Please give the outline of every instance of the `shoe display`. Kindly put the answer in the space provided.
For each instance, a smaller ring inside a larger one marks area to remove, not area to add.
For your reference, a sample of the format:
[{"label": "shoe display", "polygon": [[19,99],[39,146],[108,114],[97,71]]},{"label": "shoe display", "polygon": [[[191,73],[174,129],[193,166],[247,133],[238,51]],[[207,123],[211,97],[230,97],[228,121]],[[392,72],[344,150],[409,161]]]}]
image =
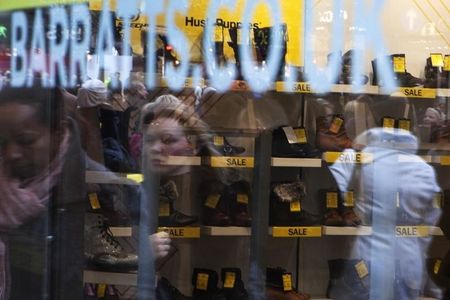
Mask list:
[{"label": "shoe display", "polygon": [[160,198],[160,206],[159,221],[158,225],[162,227],[180,227],[192,225],[198,221],[197,217],[184,214],[174,209],[174,203],[178,200],[179,196],[176,185],[173,181],[168,181],[160,186],[159,192]]},{"label": "shoe display", "polygon": [[156,300],[188,300],[193,298],[184,295],[175,287],[171,284],[167,278],[163,277],[161,277],[158,281],[155,294],[156,296]]},{"label": "shoe display", "polygon": [[282,44],[277,47],[281,47],[281,55],[280,60],[277,65],[278,67],[277,80],[283,80],[285,76],[285,72],[287,48],[287,24],[283,24],[278,27],[272,26],[274,27],[255,28],[253,29],[254,35],[254,39],[257,61],[261,64],[267,62],[269,51],[271,39],[272,30],[280,30],[280,34],[282,38]]},{"label": "shoe display", "polygon": [[334,259],[328,261],[329,271],[329,282],[327,290],[327,298],[338,300],[369,300],[369,264],[363,260]]},{"label": "shoe display", "polygon": [[222,287],[222,291],[224,295],[226,300],[248,300],[248,294],[245,289],[244,284],[242,280],[241,271],[239,268],[221,268]]},{"label": "shoe display", "polygon": [[232,183],[227,189],[227,199],[229,206],[229,215],[231,219],[231,226],[238,226],[247,227],[251,226],[251,222],[252,220],[249,213],[249,204],[251,201],[251,189],[250,184],[246,181],[241,181]]},{"label": "shoe display", "polygon": [[331,115],[329,116],[324,116],[316,118],[316,146],[323,151],[342,151],[346,149],[352,148],[352,142],[347,135],[344,124],[344,118],[340,115]]},{"label": "shoe display", "polygon": [[85,213],[85,257],[89,264],[104,270],[119,271],[126,271],[137,270],[138,260],[138,256],[135,254],[127,253],[117,240],[114,237],[105,221],[104,217],[101,214]]},{"label": "shoe display", "polygon": [[209,226],[230,226],[231,222],[230,218],[227,214],[227,200],[226,185],[216,180],[212,181],[206,181],[201,184],[199,189],[199,193],[202,203],[203,214],[202,215],[202,224]]},{"label": "shoe display", "polygon": [[344,220],[342,216],[339,213],[337,209],[327,209],[327,213],[326,211],[324,218],[324,225],[327,226],[343,226],[344,224]]},{"label": "shoe display", "polygon": [[352,72],[352,68],[353,62],[352,64],[353,56],[355,50],[348,50],[342,57],[342,73],[341,71],[339,82],[345,84],[352,84],[357,83],[363,85],[367,84],[369,79],[368,76],[361,74],[359,78],[353,78]]},{"label": "shoe display", "polygon": [[197,300],[226,300],[225,296],[222,291],[222,290],[218,288],[218,275],[216,271],[208,269],[200,268],[194,268],[192,276],[193,293],[192,299]]},{"label": "shoe display", "polygon": [[273,131],[272,146],[272,156],[277,157],[309,158],[318,157],[320,153],[318,150],[313,148],[308,142],[306,131],[303,127],[297,127],[283,126],[278,128]]},{"label": "shoe display", "polygon": [[280,267],[274,268],[268,267],[266,270],[266,294],[267,300],[307,300],[311,298],[309,294],[303,293],[295,290],[292,281],[292,273],[288,272],[284,269]]},{"label": "shoe display", "polygon": [[450,80],[448,76],[448,70],[447,72],[443,70],[443,65],[444,61],[442,55],[436,53],[431,55],[440,55],[441,59],[442,65],[434,65],[433,62],[432,57],[427,58],[425,67],[424,71],[425,75],[425,79],[424,88],[449,88],[449,82]]},{"label": "shoe display", "polygon": [[[387,57],[391,64],[394,73],[394,77],[397,86],[402,87],[418,87],[424,85],[424,80],[420,78],[415,77],[410,73],[406,69],[405,54],[393,54]],[[371,61],[373,72],[373,78],[372,85],[384,86],[384,84],[382,79],[378,73],[377,68],[377,58]]]},{"label": "shoe display", "polygon": [[245,152],[245,148],[240,146],[236,146],[229,143],[228,139],[222,136],[214,136],[213,139],[210,144],[213,148],[215,150],[212,154],[211,152],[213,152],[205,147],[201,148],[198,154],[200,156],[219,156],[217,155],[226,156],[234,156],[239,155]]},{"label": "shoe display", "polygon": [[346,226],[358,226],[362,224],[362,222],[360,218],[356,215],[352,207],[347,207],[342,209],[341,215],[343,220],[343,225]]},{"label": "shoe display", "polygon": [[269,224],[272,226],[310,226],[322,224],[323,220],[321,216],[312,214],[301,208],[301,203],[306,195],[306,189],[304,183],[300,181],[293,182],[272,184],[269,217]]}]

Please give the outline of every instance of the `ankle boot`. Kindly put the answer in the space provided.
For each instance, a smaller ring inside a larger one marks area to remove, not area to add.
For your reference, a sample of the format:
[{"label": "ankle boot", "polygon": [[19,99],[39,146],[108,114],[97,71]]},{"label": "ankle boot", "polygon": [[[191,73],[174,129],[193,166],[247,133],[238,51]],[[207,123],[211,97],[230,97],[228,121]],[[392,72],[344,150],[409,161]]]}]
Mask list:
[{"label": "ankle boot", "polygon": [[431,57],[430,57],[428,58],[427,58],[424,72],[425,74],[425,80],[424,87],[427,88],[449,88],[449,83],[448,72],[443,71],[442,67],[434,66],[433,66]]},{"label": "ankle boot", "polygon": [[225,297],[221,290],[218,287],[218,275],[216,271],[208,269],[194,268],[192,278],[192,284],[194,288],[193,291],[193,300],[225,300]]},{"label": "ankle boot", "polygon": [[323,203],[325,208],[324,223],[325,226],[343,226],[343,219],[341,215],[338,210],[339,204],[339,192],[336,190],[331,190],[321,189],[318,193],[320,201]]},{"label": "ankle boot", "polygon": [[343,225],[346,226],[358,226],[362,224],[362,222],[360,218],[356,215],[352,207],[345,207],[344,209],[343,207],[341,214],[343,221]]},{"label": "ankle boot", "polygon": [[[272,148],[272,156],[277,157],[285,157],[306,158],[319,157],[320,152],[308,143],[308,139],[306,131],[303,127],[299,127],[281,126],[273,131]],[[292,137],[288,136],[289,132],[296,136]],[[295,138],[294,140],[291,138]]]},{"label": "ankle boot", "polygon": [[316,146],[323,151],[339,151],[339,152],[352,147],[352,141],[348,137],[345,130],[344,122],[344,118],[340,115],[334,115],[330,116],[325,116],[316,118]]},{"label": "ankle boot", "polygon": [[292,273],[288,272],[284,269],[279,267],[275,268],[270,268],[270,267],[266,269],[266,296],[267,300],[306,300],[310,299],[310,295],[305,293],[300,292],[295,289],[292,282]]},{"label": "ankle boot", "polygon": [[176,185],[173,181],[169,181],[160,186],[160,207],[159,222],[159,226],[166,227],[179,227],[192,225],[198,221],[198,218],[194,216],[189,216],[182,213],[174,209],[174,202],[178,200],[179,196]]},{"label": "ankle boot", "polygon": [[199,192],[202,203],[202,211],[203,209],[202,220],[203,224],[209,226],[228,226],[232,223],[228,215],[226,199],[226,186],[222,183],[218,181],[214,180],[215,181],[206,181],[201,184],[199,188]]},{"label": "ankle boot", "polygon": [[200,150],[199,155],[202,156],[218,155],[227,156],[233,156],[238,155],[244,153],[246,149],[244,147],[233,145],[229,143],[228,139],[222,136],[215,136],[211,142],[210,144],[214,146],[212,147],[215,149],[217,153],[210,153],[209,149],[204,148]]},{"label": "ankle boot", "polygon": [[249,183],[244,180],[232,183],[227,189],[227,200],[229,205],[229,209],[231,220],[231,225],[236,226],[248,227],[251,226],[251,222],[252,220],[249,214],[249,204],[251,200],[251,188]]},{"label": "ankle boot", "polygon": [[85,257],[89,263],[96,267],[101,268],[105,270],[120,271],[137,270],[138,259],[137,255],[128,253],[124,250],[118,241],[114,237],[111,232],[102,215],[87,213],[85,216]]},{"label": "ankle boot", "polygon": [[327,291],[327,297],[336,300],[369,300],[369,284],[370,280],[369,267],[366,261],[358,260],[334,259],[336,260],[329,260],[328,263],[330,276]]},{"label": "ankle boot", "polygon": [[225,296],[226,300],[248,300],[248,295],[243,283],[241,275],[241,270],[238,268],[222,268],[221,272],[221,276],[223,284],[222,291]]},{"label": "ankle boot", "polygon": [[299,181],[289,183],[273,184],[271,191],[270,209],[269,216],[269,222],[271,226],[310,226],[322,224],[322,216],[314,215],[301,208],[301,204],[306,194],[306,189],[303,183]]},{"label": "ankle boot", "polygon": [[156,294],[156,300],[187,300],[192,298],[187,296],[186,296],[181,293],[178,289],[171,284],[167,278],[163,277],[161,277],[158,282],[156,289],[155,296]]},{"label": "ankle boot", "polygon": [[362,85],[363,85],[367,84],[368,80],[368,76],[362,74],[357,78],[353,78],[352,71],[352,62],[353,58],[352,57],[355,50],[348,50],[342,57],[342,71],[340,79],[340,82],[344,84],[349,84],[358,83]]}]

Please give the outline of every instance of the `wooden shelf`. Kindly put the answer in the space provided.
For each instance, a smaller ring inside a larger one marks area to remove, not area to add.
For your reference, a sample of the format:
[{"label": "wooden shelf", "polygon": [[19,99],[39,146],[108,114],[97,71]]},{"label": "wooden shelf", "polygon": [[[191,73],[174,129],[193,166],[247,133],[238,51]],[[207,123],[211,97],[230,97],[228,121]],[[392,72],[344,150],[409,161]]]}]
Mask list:
[{"label": "wooden shelf", "polygon": [[322,160],[317,158],[290,158],[272,157],[271,164],[274,167],[316,167],[320,168],[322,165]]},{"label": "wooden shelf", "polygon": [[251,228],[249,227],[241,227],[229,226],[225,227],[211,226],[202,226],[201,229],[201,233],[202,235],[211,236],[250,236],[251,234]]},{"label": "wooden shelf", "polygon": [[83,281],[86,283],[92,283],[117,285],[136,286],[137,284],[137,273],[122,273],[108,272],[88,270],[84,270],[83,275]]}]

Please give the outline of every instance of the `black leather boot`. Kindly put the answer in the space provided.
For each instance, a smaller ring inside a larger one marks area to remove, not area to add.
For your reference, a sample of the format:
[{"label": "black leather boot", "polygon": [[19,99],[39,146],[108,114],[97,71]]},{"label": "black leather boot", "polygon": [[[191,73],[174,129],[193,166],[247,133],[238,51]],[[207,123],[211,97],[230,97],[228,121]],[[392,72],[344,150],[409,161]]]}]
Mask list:
[{"label": "black leather boot", "polygon": [[212,181],[206,181],[202,183],[199,187],[199,195],[202,202],[202,208],[203,212],[202,217],[202,224],[209,226],[228,226],[232,223],[228,215],[227,199],[226,187],[223,183],[216,180]]},{"label": "black leather boot", "polygon": [[336,259],[328,261],[330,277],[327,292],[327,297],[336,300],[369,300],[369,267],[368,263],[362,260],[356,260]]},{"label": "black leather boot", "polygon": [[231,226],[238,226],[247,227],[251,226],[251,222],[252,220],[249,213],[249,206],[251,199],[251,189],[250,184],[246,181],[242,180],[237,182],[232,183],[227,189],[227,200],[229,207],[229,215],[231,219]]},{"label": "black leather boot", "polygon": [[159,226],[166,227],[180,227],[192,225],[198,221],[197,217],[184,214],[174,209],[174,202],[178,200],[179,196],[176,185],[173,181],[168,181],[160,186],[160,207],[159,222]]},{"label": "black leather boot", "polygon": [[[308,143],[308,137],[305,128],[299,127],[281,126],[273,131],[272,148],[272,156],[277,157],[311,158],[320,156],[320,152]],[[295,140],[289,139],[286,130],[294,134],[296,139]]]},{"label": "black leather boot", "polygon": [[222,292],[218,287],[218,275],[216,271],[208,269],[198,268],[194,268],[192,278],[192,284],[194,288],[193,291],[193,300],[227,300]]},{"label": "black leather boot", "polygon": [[221,276],[223,284],[222,287],[223,294],[225,295],[226,300],[248,300],[248,294],[245,289],[244,284],[242,280],[241,271],[239,268],[222,268],[221,272]]},{"label": "black leather boot", "polygon": [[158,282],[156,290],[156,300],[186,300],[191,299],[193,298],[184,295],[175,287],[171,284],[167,278],[163,277],[160,278]]}]

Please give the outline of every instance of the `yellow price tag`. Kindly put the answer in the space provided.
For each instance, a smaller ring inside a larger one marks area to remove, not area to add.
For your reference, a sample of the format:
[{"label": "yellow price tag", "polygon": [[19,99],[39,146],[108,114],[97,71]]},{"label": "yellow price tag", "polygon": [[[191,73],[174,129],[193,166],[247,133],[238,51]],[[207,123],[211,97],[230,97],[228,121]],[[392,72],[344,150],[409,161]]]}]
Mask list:
[{"label": "yellow price tag", "polygon": [[444,61],[443,57],[441,53],[431,53],[430,55],[431,59],[431,63],[433,67],[443,67],[444,65]]},{"label": "yellow price tag", "polygon": [[105,297],[106,289],[106,284],[98,284],[97,289],[97,298],[103,298]]},{"label": "yellow price tag", "polygon": [[386,117],[384,118],[383,119],[383,128],[388,129],[393,129],[395,126],[395,119]]},{"label": "yellow price tag", "polygon": [[362,278],[366,277],[369,273],[368,269],[364,261],[359,261],[355,266],[357,272],[359,277]]},{"label": "yellow price tag", "polygon": [[96,210],[101,208],[100,203],[98,198],[97,193],[89,193],[88,196],[90,203],[92,209]]},{"label": "yellow price tag", "polygon": [[298,129],[294,129],[294,133],[295,133],[297,140],[298,143],[307,143],[307,141],[306,132],[304,128],[296,128]]},{"label": "yellow price tag", "polygon": [[445,55],[444,60],[444,65],[443,70],[446,71],[450,71],[450,55]]},{"label": "yellow price tag", "polygon": [[435,275],[438,274],[442,263],[442,260],[438,259],[437,259],[434,264],[433,268],[433,272]]},{"label": "yellow price tag", "polygon": [[166,202],[160,202],[159,207],[159,216],[162,217],[166,217],[170,216],[170,204]]},{"label": "yellow price tag", "polygon": [[411,125],[411,121],[408,119],[401,119],[400,118],[398,127],[401,129],[405,130],[410,131]]},{"label": "yellow price tag", "polygon": [[406,62],[405,57],[399,56],[401,57],[393,57],[393,64],[394,72],[397,73],[405,73],[406,71]]},{"label": "yellow price tag", "polygon": [[247,194],[239,193],[237,195],[237,199],[236,199],[238,203],[247,204],[249,203],[248,195]]},{"label": "yellow price tag", "polygon": [[326,207],[329,208],[338,208],[338,196],[337,192],[327,192],[326,195]]},{"label": "yellow price tag", "polygon": [[197,276],[196,285],[196,289],[201,290],[205,290],[206,292],[208,285],[209,275],[205,273],[198,273]]},{"label": "yellow price tag", "polygon": [[352,191],[346,191],[344,195],[344,206],[349,207],[354,207],[354,192]]},{"label": "yellow price tag", "polygon": [[343,119],[338,117],[334,117],[334,118],[330,127],[329,130],[333,133],[337,134],[339,132],[342,125],[344,121]]},{"label": "yellow price tag", "polygon": [[225,278],[223,286],[225,288],[234,288],[236,278],[236,274],[233,272],[226,272],[225,274]]},{"label": "yellow price tag", "polygon": [[223,146],[224,144],[224,137],[222,136],[214,136],[214,145],[217,146]]},{"label": "yellow price tag", "polygon": [[221,196],[220,194],[213,194],[208,196],[206,201],[204,205],[210,208],[215,209],[217,206],[220,200]]},{"label": "yellow price tag", "polygon": [[442,193],[438,192],[440,193],[435,193],[434,197],[433,198],[433,207],[436,208],[442,208]]},{"label": "yellow price tag", "polygon": [[300,212],[301,210],[301,205],[299,200],[295,200],[291,202],[290,203],[290,211],[293,212]]},{"label": "yellow price tag", "polygon": [[291,274],[284,274],[282,275],[283,285],[283,290],[286,291],[291,291],[292,289],[292,279]]}]

